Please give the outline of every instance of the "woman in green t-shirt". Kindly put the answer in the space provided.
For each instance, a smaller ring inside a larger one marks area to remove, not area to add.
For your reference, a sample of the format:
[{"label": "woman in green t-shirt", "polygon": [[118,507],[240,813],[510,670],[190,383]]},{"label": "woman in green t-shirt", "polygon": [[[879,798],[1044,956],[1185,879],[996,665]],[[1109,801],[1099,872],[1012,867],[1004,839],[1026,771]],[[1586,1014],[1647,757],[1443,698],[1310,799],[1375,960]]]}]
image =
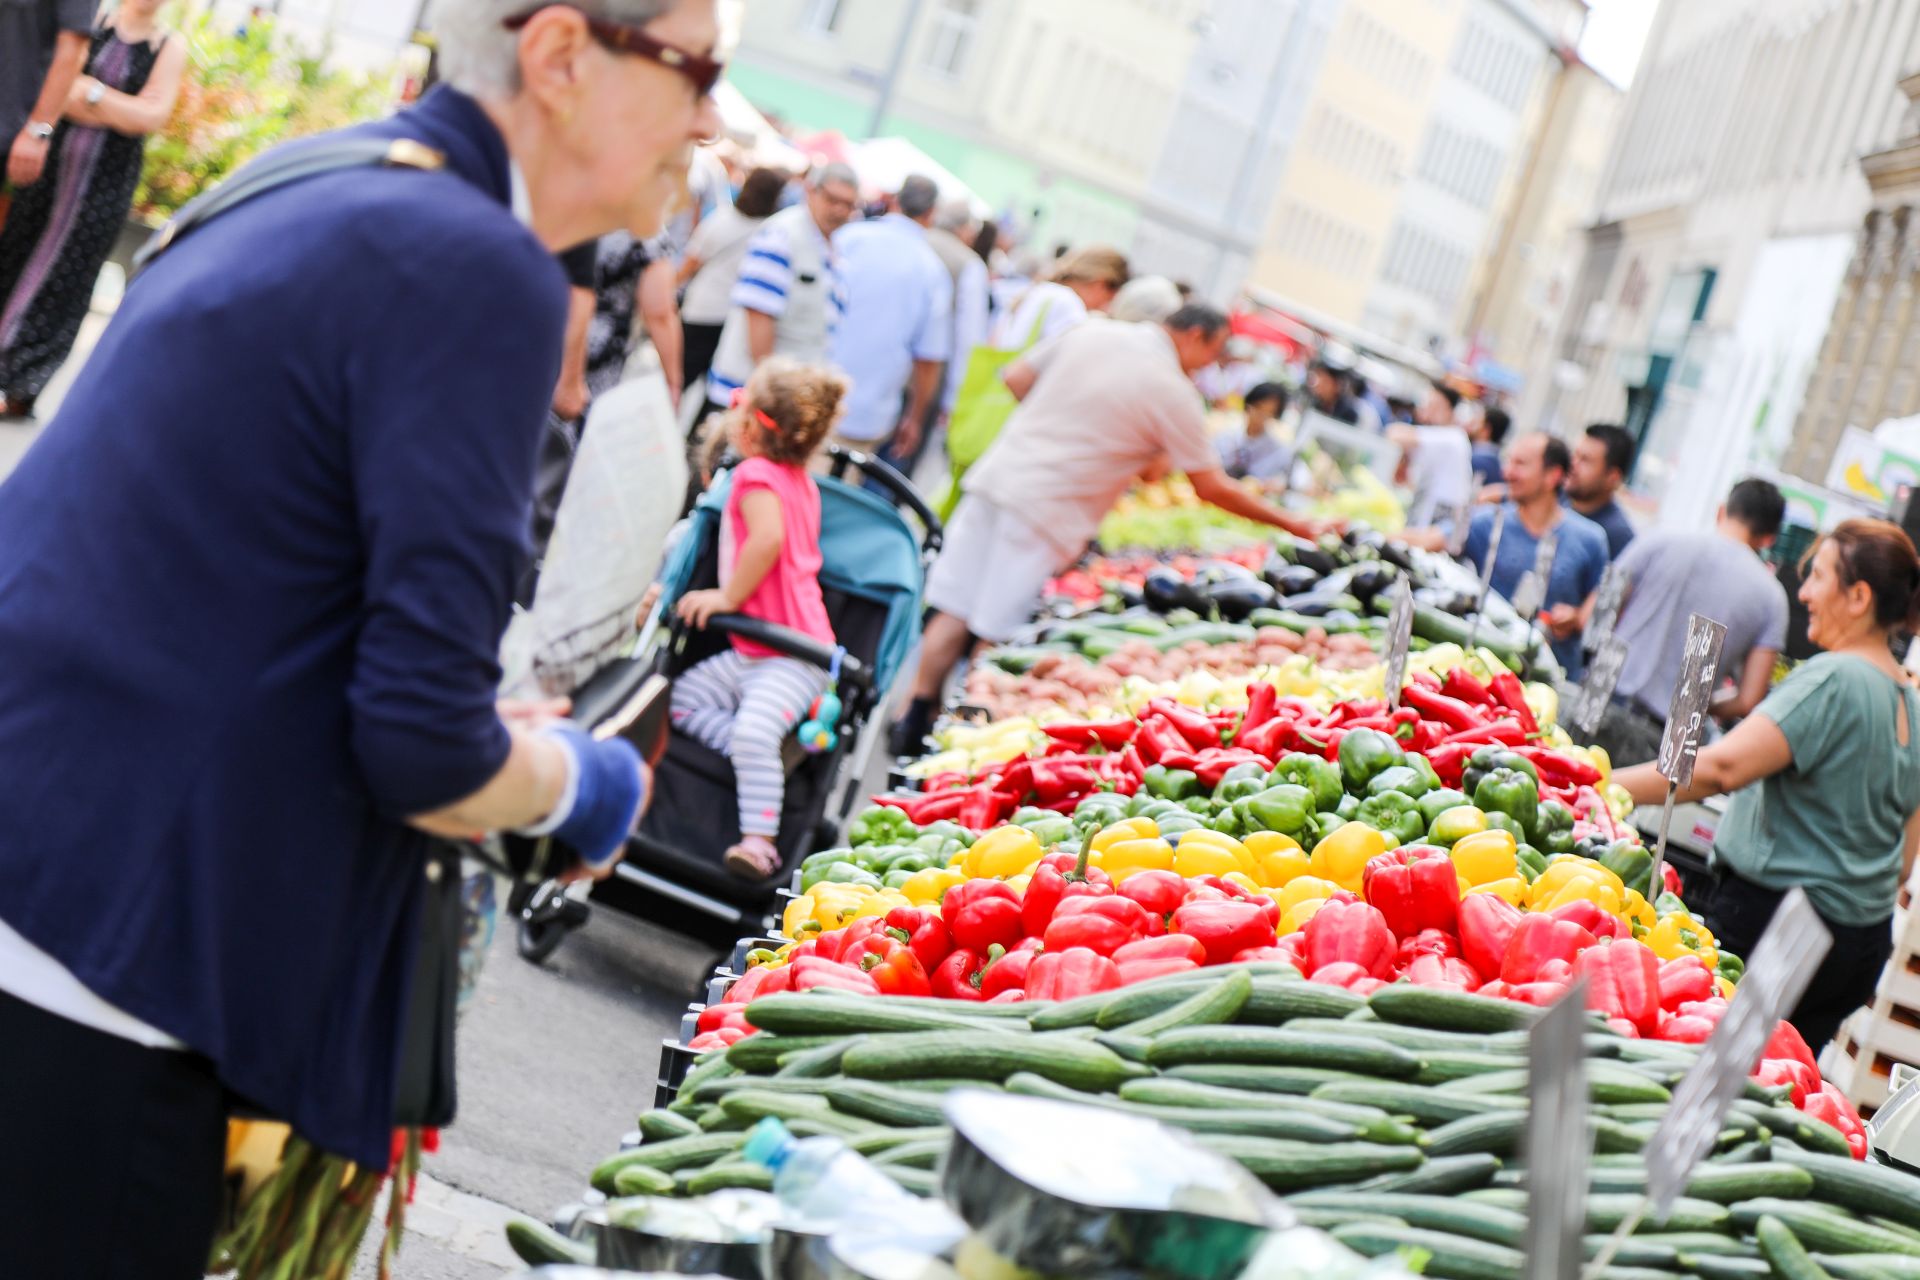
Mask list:
[{"label": "woman in green t-shirt", "polygon": [[[1834,936],[1834,944],[1790,1019],[1816,1051],[1832,1037],[1842,1020],[1871,997],[1892,947],[1890,923],[1900,883],[1912,871],[1920,835],[1920,693],[1890,653],[1891,633],[1920,621],[1920,556],[1904,530],[1884,520],[1846,520],[1817,544],[1798,595],[1808,612],[1808,637],[1825,651],[1801,666],[1724,738],[1700,750],[1685,800],[1736,791],[1713,843],[1713,887],[1702,905],[1706,922],[1722,946],[1744,956],[1751,951],[1787,890],[1802,887]],[[1615,778],[1639,804],[1660,803],[1668,785],[1651,763],[1620,771]]]}]

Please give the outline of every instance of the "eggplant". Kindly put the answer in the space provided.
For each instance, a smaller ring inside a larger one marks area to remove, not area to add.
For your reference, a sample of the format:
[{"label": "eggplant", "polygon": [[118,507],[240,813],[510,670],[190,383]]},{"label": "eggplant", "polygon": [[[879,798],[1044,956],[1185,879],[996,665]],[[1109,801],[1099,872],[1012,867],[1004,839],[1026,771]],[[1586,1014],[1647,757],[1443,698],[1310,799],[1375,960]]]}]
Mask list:
[{"label": "eggplant", "polygon": [[1160,566],[1150,571],[1144,578],[1141,589],[1143,602],[1154,611],[1164,614],[1185,608],[1204,615],[1211,609],[1211,603],[1204,594],[1172,567]]},{"label": "eggplant", "polygon": [[1284,563],[1276,567],[1270,564],[1265,576],[1266,581],[1282,595],[1294,595],[1310,592],[1319,585],[1322,575],[1309,567],[1300,564]]},{"label": "eggplant", "polygon": [[1375,597],[1391,588],[1400,575],[1400,570],[1380,560],[1357,566],[1352,572],[1348,590],[1365,604],[1371,605]]},{"label": "eggplant", "polygon": [[1424,586],[1414,589],[1413,597],[1416,604],[1429,607],[1454,616],[1464,617],[1472,612],[1477,600],[1472,593],[1448,587],[1434,586]]},{"label": "eggplant", "polygon": [[1271,574],[1278,566],[1277,562],[1300,565],[1321,574],[1330,573],[1341,563],[1343,558],[1337,558],[1318,543],[1298,538],[1283,532],[1275,534],[1275,551],[1268,561],[1265,569]]},{"label": "eggplant", "polygon": [[1231,561],[1210,560],[1199,564],[1195,576],[1195,581],[1203,584],[1217,581],[1234,580],[1249,580],[1259,577],[1253,571],[1242,565]]},{"label": "eggplant", "polygon": [[1321,590],[1300,595],[1287,597],[1279,603],[1279,607],[1307,616],[1321,617],[1336,611],[1344,611],[1357,616],[1364,611],[1360,601],[1352,595],[1342,592]]},{"label": "eggplant", "polygon": [[1271,608],[1277,599],[1274,589],[1264,582],[1249,577],[1244,579],[1227,579],[1213,583],[1205,591],[1223,620],[1235,623],[1245,621],[1256,609]]},{"label": "eggplant", "polygon": [[1124,581],[1117,581],[1109,584],[1107,594],[1115,603],[1116,607],[1113,611],[1139,606],[1144,602],[1140,587]]}]

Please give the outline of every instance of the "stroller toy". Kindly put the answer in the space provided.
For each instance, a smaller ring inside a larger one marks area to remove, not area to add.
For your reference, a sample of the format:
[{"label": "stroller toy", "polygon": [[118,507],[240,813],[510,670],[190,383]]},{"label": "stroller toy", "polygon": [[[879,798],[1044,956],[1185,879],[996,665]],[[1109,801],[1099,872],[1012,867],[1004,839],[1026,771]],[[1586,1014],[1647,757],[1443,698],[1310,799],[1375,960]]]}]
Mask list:
[{"label": "stroller toy", "polygon": [[828,676],[828,685],[825,691],[813,700],[807,718],[797,727],[796,736],[801,746],[810,754],[819,754],[833,751],[839,742],[838,723],[843,709],[837,690],[841,661],[845,653],[844,648],[835,648]]}]

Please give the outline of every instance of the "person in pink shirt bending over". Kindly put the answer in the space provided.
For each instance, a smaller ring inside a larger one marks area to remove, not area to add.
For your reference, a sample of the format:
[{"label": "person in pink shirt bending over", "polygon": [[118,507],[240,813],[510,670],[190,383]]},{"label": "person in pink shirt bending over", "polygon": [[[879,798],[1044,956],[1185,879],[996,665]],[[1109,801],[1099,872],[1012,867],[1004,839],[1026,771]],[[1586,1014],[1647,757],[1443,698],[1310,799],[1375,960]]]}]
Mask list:
[{"label": "person in pink shirt bending over", "polygon": [[[720,588],[688,592],[677,604],[678,616],[699,629],[715,614],[735,612],[785,626],[833,647],[835,640],[819,586],[821,502],[806,463],[837,423],[850,383],[838,372],[777,357],[761,363],[737,397],[724,423],[731,444],[743,460],[734,470],[720,528]],[[783,742],[828,683],[828,673],[818,667],[734,636],[731,646],[678,677],[672,695],[673,724],[730,759],[736,775],[741,840],[725,852],[726,867],[743,878],[763,879],[778,872],[781,860],[775,847],[784,796]]]}]

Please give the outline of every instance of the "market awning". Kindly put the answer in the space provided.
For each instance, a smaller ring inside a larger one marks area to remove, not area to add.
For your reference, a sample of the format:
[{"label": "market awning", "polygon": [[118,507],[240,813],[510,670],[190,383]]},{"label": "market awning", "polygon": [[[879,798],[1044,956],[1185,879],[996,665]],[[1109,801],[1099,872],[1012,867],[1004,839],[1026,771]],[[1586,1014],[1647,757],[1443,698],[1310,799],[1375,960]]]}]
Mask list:
[{"label": "market awning", "polygon": [[907,177],[918,175],[931,179],[937,185],[942,203],[957,197],[966,199],[976,216],[985,217],[991,214],[991,208],[954,174],[906,138],[896,136],[872,139],[852,145],[848,159],[860,176],[863,196],[875,198],[896,193]]}]

